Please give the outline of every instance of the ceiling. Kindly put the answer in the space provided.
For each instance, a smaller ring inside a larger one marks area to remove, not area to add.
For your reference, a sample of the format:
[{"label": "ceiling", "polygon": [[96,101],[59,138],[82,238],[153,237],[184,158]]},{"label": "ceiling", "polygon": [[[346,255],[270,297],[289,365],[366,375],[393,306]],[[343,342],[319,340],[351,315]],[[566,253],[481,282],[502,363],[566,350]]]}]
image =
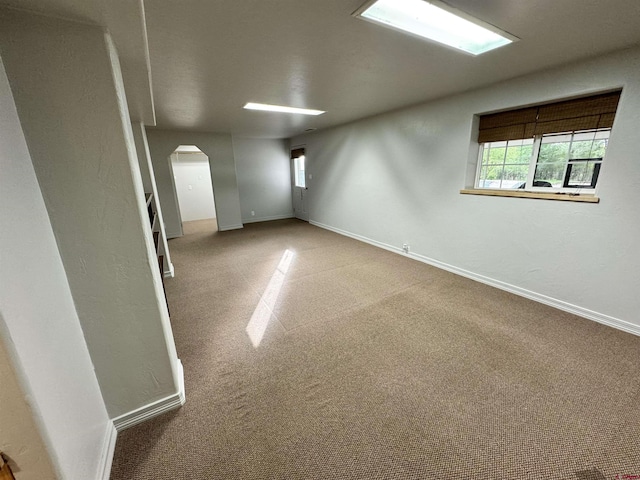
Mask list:
[{"label": "ceiling", "polygon": [[[110,30],[120,54],[132,118],[162,128],[233,133],[237,135],[270,138],[287,138],[311,128],[326,128],[394,109],[457,93],[591,56],[640,44],[640,0],[447,0],[449,4],[519,37],[521,41],[480,56],[475,57],[357,19],[351,15],[365,0],[179,0],[57,0],[0,0],[0,3],[103,25]],[[315,117],[248,111],[241,108],[248,101],[326,110],[325,114]]]}]

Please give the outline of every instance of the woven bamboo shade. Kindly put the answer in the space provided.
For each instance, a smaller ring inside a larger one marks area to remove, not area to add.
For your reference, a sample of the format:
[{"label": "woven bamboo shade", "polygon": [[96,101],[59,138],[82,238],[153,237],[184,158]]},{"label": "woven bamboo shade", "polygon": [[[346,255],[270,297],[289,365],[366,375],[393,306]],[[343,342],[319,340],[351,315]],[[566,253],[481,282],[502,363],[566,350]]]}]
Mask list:
[{"label": "woven bamboo shade", "polygon": [[480,143],[530,138],[535,135],[601,128],[611,128],[619,100],[621,91],[608,93],[565,101],[541,105],[481,116],[478,141]]},{"label": "woven bamboo shade", "polygon": [[298,148],[291,151],[291,157],[292,159],[300,157],[305,155],[305,149],[303,148]]}]

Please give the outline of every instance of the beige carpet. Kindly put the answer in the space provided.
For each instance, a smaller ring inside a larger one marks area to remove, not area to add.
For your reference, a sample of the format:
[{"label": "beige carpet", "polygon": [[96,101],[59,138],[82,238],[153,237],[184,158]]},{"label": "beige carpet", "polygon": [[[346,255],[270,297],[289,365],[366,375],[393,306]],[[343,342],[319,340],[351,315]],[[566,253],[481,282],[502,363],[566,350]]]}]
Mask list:
[{"label": "beige carpet", "polygon": [[246,225],[243,230],[217,233],[212,222],[195,222],[184,229],[189,234],[169,242],[177,276],[166,284],[178,353],[185,367],[187,404],[182,408],[119,434],[111,480],[202,479],[550,479],[609,480],[618,475],[640,475],[640,338],[489,287],[295,220]]}]

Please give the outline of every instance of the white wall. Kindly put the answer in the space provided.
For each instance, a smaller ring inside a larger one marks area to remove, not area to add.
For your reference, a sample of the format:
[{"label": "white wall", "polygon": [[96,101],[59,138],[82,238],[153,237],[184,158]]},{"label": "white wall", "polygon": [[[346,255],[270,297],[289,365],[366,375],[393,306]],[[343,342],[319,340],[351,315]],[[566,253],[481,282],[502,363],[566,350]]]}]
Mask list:
[{"label": "white wall", "polygon": [[115,439],[112,422],[108,418],[51,226],[25,141],[4,69],[0,63],[0,207],[0,361],[1,381],[0,394],[0,449],[10,456],[20,470],[16,478],[38,480],[54,478],[53,467],[61,478],[83,480],[99,478],[103,468],[110,464],[109,449]]},{"label": "white wall", "polygon": [[168,239],[183,235],[177,201],[174,190],[169,160],[170,155],[181,145],[195,145],[209,157],[211,176],[215,193],[216,209],[218,224],[220,231],[242,228],[241,213],[231,134],[206,133],[153,129],[147,129],[147,137],[166,228]]},{"label": "white wall", "polygon": [[[110,418],[126,414],[177,393],[180,388],[180,372],[159,273],[117,56],[109,36],[99,27],[9,11],[3,13],[0,23],[0,49],[34,167],[51,222],[77,311]],[[21,297],[21,304],[28,305],[34,297]]]},{"label": "white wall", "polygon": [[245,138],[241,137],[233,137],[233,145],[240,198],[241,212],[243,223],[289,218],[293,216],[291,188],[290,156],[287,142],[283,140]]},{"label": "white wall", "polygon": [[170,155],[177,197],[182,221],[189,221],[216,218],[214,195],[208,157],[201,153],[182,153],[176,152]]},{"label": "white wall", "polygon": [[[314,176],[309,182],[310,220],[399,250],[406,241],[417,256],[453,270],[640,334],[640,297],[637,292],[640,280],[640,223],[638,213],[640,170],[637,141],[640,118],[640,50],[635,49],[527,76],[479,90],[291,139],[294,145],[306,145],[308,172]],[[599,205],[529,199],[460,195],[459,190],[470,184],[478,147],[472,138],[474,114],[563,98],[623,86],[624,90],[598,185]]]}]

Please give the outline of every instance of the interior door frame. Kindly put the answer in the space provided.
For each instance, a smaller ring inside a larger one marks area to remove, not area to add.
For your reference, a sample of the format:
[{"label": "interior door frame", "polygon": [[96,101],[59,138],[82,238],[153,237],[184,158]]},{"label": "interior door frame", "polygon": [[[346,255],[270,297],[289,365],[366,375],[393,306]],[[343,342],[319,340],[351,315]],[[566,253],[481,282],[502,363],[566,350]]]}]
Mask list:
[{"label": "interior door frame", "polygon": [[174,164],[173,159],[175,154],[176,161],[179,162],[179,154],[178,149],[182,146],[195,146],[201,154],[205,155],[207,159],[207,166],[209,170],[213,198],[213,202],[215,213],[215,218],[216,227],[219,231],[219,225],[218,204],[216,201],[216,197],[213,177],[212,162],[212,158],[195,144],[179,144],[169,156],[168,159],[170,177],[180,228],[180,232],[181,236],[184,235],[184,231],[182,214],[175,177]]}]

